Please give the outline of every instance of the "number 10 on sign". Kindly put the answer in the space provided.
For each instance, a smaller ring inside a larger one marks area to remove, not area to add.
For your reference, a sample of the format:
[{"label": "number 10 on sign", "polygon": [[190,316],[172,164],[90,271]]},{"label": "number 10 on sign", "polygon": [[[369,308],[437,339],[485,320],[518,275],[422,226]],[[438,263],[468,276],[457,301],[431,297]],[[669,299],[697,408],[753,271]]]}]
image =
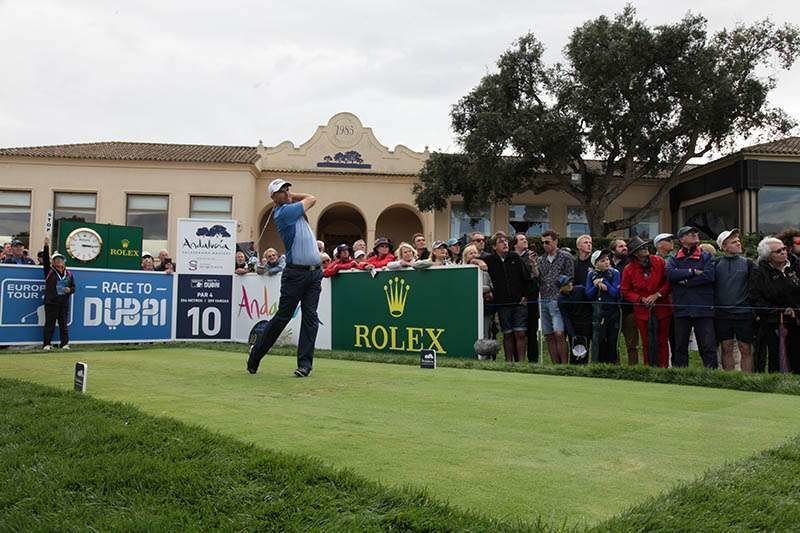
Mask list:
[{"label": "number 10 on sign", "polygon": [[201,308],[196,306],[189,309],[187,315],[191,320],[191,328],[193,337],[203,336],[208,337],[213,337],[219,334],[222,327],[222,315],[220,310],[215,307],[207,307],[201,310]]}]

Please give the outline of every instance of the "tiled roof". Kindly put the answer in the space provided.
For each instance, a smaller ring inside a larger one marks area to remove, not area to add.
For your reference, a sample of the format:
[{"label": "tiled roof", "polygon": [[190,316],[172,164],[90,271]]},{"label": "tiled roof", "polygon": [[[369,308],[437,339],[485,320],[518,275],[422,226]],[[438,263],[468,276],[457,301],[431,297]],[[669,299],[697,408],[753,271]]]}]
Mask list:
[{"label": "tiled roof", "polygon": [[743,148],[740,152],[750,154],[772,154],[795,155],[800,155],[800,137],[787,137],[774,141],[755,145]]},{"label": "tiled roof", "polygon": [[258,160],[256,147],[240,146],[223,146],[151,143],[128,142],[99,142],[91,143],[11,148],[0,148],[0,156],[109,160],[132,161],[161,161],[184,162],[251,164]]}]

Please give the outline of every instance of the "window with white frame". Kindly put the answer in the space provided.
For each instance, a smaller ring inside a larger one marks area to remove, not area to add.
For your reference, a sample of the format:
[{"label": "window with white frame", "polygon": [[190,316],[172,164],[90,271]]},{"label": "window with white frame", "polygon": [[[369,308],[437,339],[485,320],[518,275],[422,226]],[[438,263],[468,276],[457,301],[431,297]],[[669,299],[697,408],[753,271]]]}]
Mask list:
[{"label": "window with white frame", "polygon": [[[645,240],[653,238],[660,233],[660,210],[655,209],[650,211],[637,223],[626,230],[626,237],[630,238],[637,236]],[[628,218],[637,212],[638,208],[625,208],[623,211],[623,218]]]},{"label": "window with white frame", "polygon": [[18,239],[22,241],[26,247],[30,246],[29,238],[30,234],[31,200],[31,193],[27,191],[0,190],[0,246],[14,239]]},{"label": "window with white frame", "polygon": [[64,219],[85,222],[96,222],[96,207],[97,197],[96,193],[72,192],[55,192],[54,197],[54,220],[56,221]]},{"label": "window with white frame", "polygon": [[530,236],[537,236],[550,227],[549,210],[548,206],[535,205],[518,204],[509,206],[509,234],[513,235],[520,231]]},{"label": "window with white frame", "polygon": [[567,207],[567,213],[566,236],[569,237],[577,237],[585,234],[589,234],[589,227],[585,211],[582,207]]},{"label": "window with white frame", "polygon": [[232,214],[232,197],[208,196],[190,196],[190,218],[226,219],[230,219]]},{"label": "window with white frame", "polygon": [[169,199],[167,195],[128,194],[127,199],[126,222],[128,226],[143,227],[143,249],[155,254],[162,248],[166,248],[168,236],[169,210]]},{"label": "window with white frame", "polygon": [[491,216],[489,208],[480,209],[467,213],[464,208],[464,203],[451,203],[450,236],[457,237],[476,231],[480,232],[487,236],[491,231]]}]

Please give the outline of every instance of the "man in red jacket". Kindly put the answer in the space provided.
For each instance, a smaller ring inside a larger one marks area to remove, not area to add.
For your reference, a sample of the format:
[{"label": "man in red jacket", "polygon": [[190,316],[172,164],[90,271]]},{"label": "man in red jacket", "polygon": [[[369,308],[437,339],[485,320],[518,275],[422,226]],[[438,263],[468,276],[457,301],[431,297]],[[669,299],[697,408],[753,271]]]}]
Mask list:
[{"label": "man in red jacket", "polygon": [[633,237],[628,245],[630,255],[633,259],[625,268],[622,275],[621,290],[624,300],[633,304],[636,324],[642,339],[645,365],[649,365],[650,357],[648,323],[651,313],[655,314],[658,330],[657,340],[658,366],[667,368],[669,360],[668,339],[672,314],[672,306],[660,304],[670,304],[670,285],[666,275],[666,264],[663,258],[649,252],[649,241],[644,241],[638,237]]}]

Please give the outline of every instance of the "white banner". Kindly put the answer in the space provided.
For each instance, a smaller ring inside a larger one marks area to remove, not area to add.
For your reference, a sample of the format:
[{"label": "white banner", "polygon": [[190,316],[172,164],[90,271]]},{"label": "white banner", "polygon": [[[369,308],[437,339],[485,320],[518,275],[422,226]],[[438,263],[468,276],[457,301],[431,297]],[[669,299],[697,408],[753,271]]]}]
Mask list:
[{"label": "white banner", "polygon": [[[247,342],[250,330],[258,321],[271,319],[277,311],[280,297],[281,275],[251,274],[235,275],[233,283],[232,314],[232,341]],[[331,349],[331,286],[329,278],[323,278],[319,304],[317,309],[320,322],[315,347],[319,349]],[[291,320],[277,341],[276,345],[298,345],[301,320],[300,306],[298,306]]]},{"label": "white banner", "polygon": [[232,220],[190,219],[180,218],[177,222],[177,273],[186,274],[233,275],[234,271],[236,248],[236,234],[237,222]]}]

